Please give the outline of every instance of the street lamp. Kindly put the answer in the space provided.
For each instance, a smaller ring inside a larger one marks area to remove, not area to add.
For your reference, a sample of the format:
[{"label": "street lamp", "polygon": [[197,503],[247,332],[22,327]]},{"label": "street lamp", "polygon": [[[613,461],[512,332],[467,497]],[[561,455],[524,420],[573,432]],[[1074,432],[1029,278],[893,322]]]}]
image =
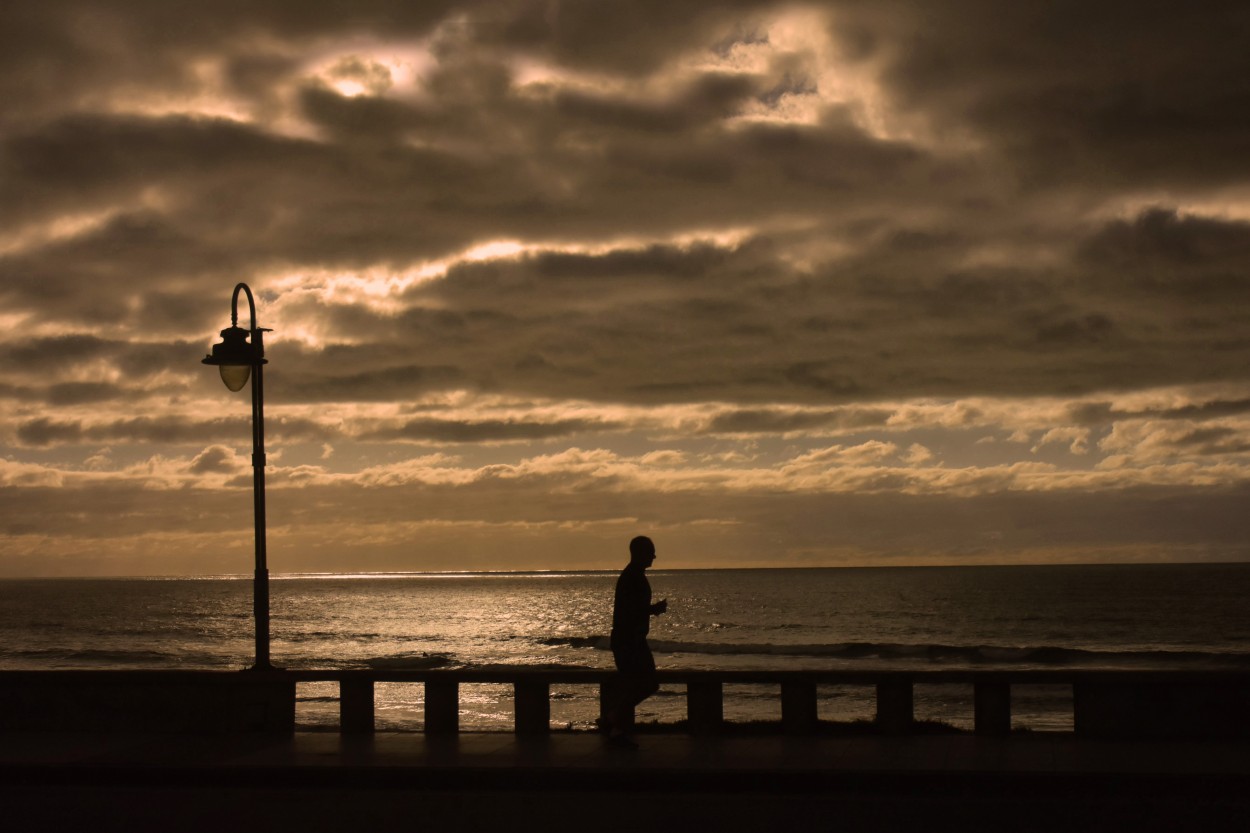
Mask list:
[{"label": "street lamp", "polygon": [[[262,367],[268,361],[264,358],[263,333],[270,330],[257,327],[255,302],[250,287],[240,282],[234,289],[231,305],[231,326],[221,332],[222,342],[213,346],[211,353],[202,360],[204,364],[218,366],[222,380],[231,391],[239,391],[251,377],[253,448],[252,461],[254,477],[255,567],[254,579],[255,663],[250,670],[273,670],[270,660],[269,641],[269,592],[266,554],[264,421]],[[238,328],[238,298],[241,290],[246,296],[250,312],[250,329]]]}]

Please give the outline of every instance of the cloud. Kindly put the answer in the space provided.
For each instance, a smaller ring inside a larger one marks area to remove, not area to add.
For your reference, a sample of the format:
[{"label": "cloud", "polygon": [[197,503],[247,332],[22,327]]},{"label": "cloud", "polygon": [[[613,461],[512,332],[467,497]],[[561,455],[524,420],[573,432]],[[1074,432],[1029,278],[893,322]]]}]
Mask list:
[{"label": "cloud", "polygon": [[217,445],[206,448],[192,460],[189,469],[192,474],[234,474],[243,468],[243,463],[232,449]]},{"label": "cloud", "polygon": [[561,65],[584,70],[617,73],[627,76],[642,76],[660,69],[675,56],[714,45],[723,51],[736,33],[735,22],[769,5],[765,3],[740,0],[729,3],[694,3],[680,9],[661,2],[616,2],[590,7],[568,2],[553,8],[537,2],[503,5],[498,15],[483,21],[483,36],[489,42],[538,51]]},{"label": "cloud", "polygon": [[1111,2],[1092,9],[1065,3],[1025,3],[1005,9],[983,0],[966,0],[935,11],[919,3],[894,3],[880,7],[858,4],[841,5],[830,31],[864,59],[882,63],[884,81],[899,107],[923,112],[938,126],[968,133],[1007,151],[1033,183],[1043,187],[1084,176],[1103,183],[1180,186],[1215,182],[1225,175],[1245,176],[1245,158],[1234,149],[1244,142],[1247,125],[1240,116],[1247,93],[1247,58],[1235,35],[1242,12],[1235,2],[1216,3],[1197,8],[1151,13],[1134,4]]},{"label": "cloud", "polygon": [[934,458],[933,451],[918,443],[913,443],[907,449],[904,460],[911,465],[921,465],[928,462]]},{"label": "cloud", "polygon": [[1053,428],[1045,432],[1031,450],[1035,454],[1048,444],[1066,444],[1072,454],[1085,454],[1089,452],[1088,444],[1090,433],[1089,429],[1078,427],[1065,427],[1061,428]]},{"label": "cloud", "polygon": [[714,434],[742,434],[799,432],[808,434],[818,433],[821,428],[836,431],[846,431],[884,426],[891,415],[891,411],[880,408],[848,408],[834,410],[764,409],[738,409],[718,414],[708,420],[705,431]]},{"label": "cloud", "polygon": [[573,90],[557,93],[554,102],[557,113],[575,120],[583,120],[601,130],[604,126],[644,132],[683,133],[737,114],[748,99],[758,93],[754,79],[744,76],[707,73],[666,101],[657,103],[650,99],[631,101],[616,97]]},{"label": "cloud", "polygon": [[1102,451],[1113,454],[1120,465],[1130,461],[1140,465],[1157,461],[1246,455],[1250,450],[1250,423],[1244,420],[1196,423],[1184,420],[1156,421],[1148,420],[1128,420],[1117,422],[1107,436],[1100,441],[1099,446]]},{"label": "cloud", "polygon": [[[16,439],[24,445],[37,448],[65,444],[94,444],[102,442],[189,444],[201,443],[206,439],[247,437],[250,433],[250,423],[247,417],[233,417],[202,420],[172,416],[123,418],[108,421],[60,420],[44,417],[29,420],[16,425]],[[266,426],[273,437],[290,441],[308,440],[326,436],[329,431],[311,420],[296,418],[278,418],[269,421]]]},{"label": "cloud", "polygon": [[[368,369],[355,372],[336,373],[317,362],[301,362],[300,357],[294,356],[294,369],[286,372],[286,390],[289,401],[304,402],[388,402],[398,400],[418,399],[424,393],[461,387],[466,383],[465,374],[455,367],[422,365],[399,363],[363,362]],[[332,359],[329,367],[343,364]]]},{"label": "cloud", "polygon": [[529,422],[505,420],[490,420],[471,422],[430,419],[413,419],[391,429],[381,429],[361,434],[358,438],[367,441],[377,441],[401,439],[442,443],[514,442],[559,438],[578,434],[599,432],[616,428],[613,424],[586,420],[558,420],[550,422]]},{"label": "cloud", "polygon": [[[22,463],[5,459],[0,461],[0,484],[5,488],[30,488],[43,489],[60,487],[64,481],[61,473],[52,467],[36,464]],[[19,520],[15,528],[22,532],[34,528],[22,524]]]}]

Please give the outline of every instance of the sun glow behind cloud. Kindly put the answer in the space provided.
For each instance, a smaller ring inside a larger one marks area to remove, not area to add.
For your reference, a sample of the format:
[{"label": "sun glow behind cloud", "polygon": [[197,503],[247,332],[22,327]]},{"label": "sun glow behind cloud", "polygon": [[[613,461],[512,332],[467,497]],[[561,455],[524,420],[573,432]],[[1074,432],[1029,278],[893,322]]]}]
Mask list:
[{"label": "sun glow behind cloud", "polygon": [[329,86],[345,97],[352,98],[364,95],[407,98],[419,95],[422,77],[436,64],[436,58],[431,54],[429,44],[425,42],[409,43],[372,41],[365,39],[353,40],[337,45],[324,56],[307,63],[307,75]]}]

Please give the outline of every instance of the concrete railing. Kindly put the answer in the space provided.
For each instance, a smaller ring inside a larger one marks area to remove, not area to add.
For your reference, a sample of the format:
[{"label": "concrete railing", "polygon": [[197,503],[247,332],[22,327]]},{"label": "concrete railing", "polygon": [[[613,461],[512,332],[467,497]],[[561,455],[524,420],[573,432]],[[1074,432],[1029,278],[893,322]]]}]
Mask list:
[{"label": "concrete railing", "polygon": [[[598,686],[601,715],[612,702],[617,676],[612,671],[511,668],[486,670],[296,670],[265,672],[119,671],[0,671],[0,731],[239,731],[294,732],[296,683],[331,682],[339,686],[340,731],[351,734],[374,732],[376,683],[417,683],[424,686],[424,731],[430,735],[460,732],[460,685],[487,683],[512,685],[515,733],[538,736],[550,732],[552,685]],[[807,735],[818,728],[818,690],[821,685],[866,686],[876,690],[875,721],[884,732],[907,733],[914,723],[915,685],[958,684],[972,686],[975,732],[998,736],[1012,730],[1012,686],[1045,684],[1072,686],[1073,724],[1077,734],[1106,737],[1250,737],[1250,672],[1022,671],[702,671],[661,670],[660,684],[685,686],[689,732],[712,735],[724,727],[724,685],[767,685],[778,690],[783,731]]]},{"label": "concrete railing", "polygon": [[[1151,737],[1231,736],[1250,737],[1250,673],[1229,672],[935,671],[703,671],[663,670],[657,673],[662,685],[685,685],[688,731],[697,734],[715,734],[724,726],[724,685],[775,686],[780,699],[781,727],[786,733],[809,734],[818,727],[818,690],[821,685],[862,686],[875,689],[875,722],[883,732],[904,734],[915,724],[915,685],[954,684],[972,687],[974,732],[985,735],[1001,735],[1011,732],[1013,685],[1071,685],[1074,731],[1090,736]],[[525,736],[550,732],[550,692],[552,684],[598,685],[601,717],[612,706],[617,676],[611,671],[510,669],[494,671],[387,671],[287,672],[300,681],[338,681],[340,689],[340,729],[348,734],[374,730],[374,684],[380,682],[419,682],[425,685],[424,731],[433,735],[459,732],[459,685],[478,683],[511,684],[514,691],[514,732]]]}]

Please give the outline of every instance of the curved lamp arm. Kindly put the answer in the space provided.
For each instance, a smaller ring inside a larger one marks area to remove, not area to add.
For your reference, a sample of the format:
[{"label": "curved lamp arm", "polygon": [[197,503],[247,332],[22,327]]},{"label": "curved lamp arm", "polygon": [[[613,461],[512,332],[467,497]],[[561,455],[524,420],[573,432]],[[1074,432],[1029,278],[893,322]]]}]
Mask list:
[{"label": "curved lamp arm", "polygon": [[249,330],[254,332],[257,328],[256,315],[256,307],[254,297],[250,289],[246,283],[240,282],[235,287],[232,295],[231,310],[231,321],[232,327],[237,327],[238,313],[238,300],[240,291],[244,292],[247,299],[250,312],[250,325]]}]

